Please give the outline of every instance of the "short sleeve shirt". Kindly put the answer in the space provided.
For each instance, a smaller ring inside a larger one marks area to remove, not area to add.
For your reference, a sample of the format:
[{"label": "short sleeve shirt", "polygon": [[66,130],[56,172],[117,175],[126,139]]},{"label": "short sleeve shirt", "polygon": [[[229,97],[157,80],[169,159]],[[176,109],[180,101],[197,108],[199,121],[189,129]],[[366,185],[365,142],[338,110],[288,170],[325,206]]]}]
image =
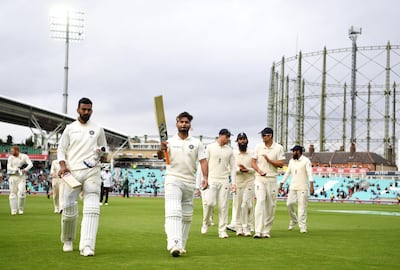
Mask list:
[{"label": "short sleeve shirt", "polygon": [[166,171],[165,175],[167,180],[171,176],[181,179],[181,180],[195,183],[195,177],[197,166],[197,161],[201,160],[206,158],[205,151],[203,144],[197,139],[189,135],[186,139],[182,139],[177,135],[176,135],[168,139],[168,151],[170,160],[170,164],[166,165]]},{"label": "short sleeve shirt", "polygon": [[285,152],[284,154],[283,146],[275,142],[273,142],[271,146],[267,147],[264,143],[257,144],[255,148],[255,150],[252,156],[253,159],[256,159],[258,167],[263,171],[266,172],[269,177],[278,175],[278,168],[267,162],[263,155],[267,155],[269,159],[274,160],[285,160]]}]

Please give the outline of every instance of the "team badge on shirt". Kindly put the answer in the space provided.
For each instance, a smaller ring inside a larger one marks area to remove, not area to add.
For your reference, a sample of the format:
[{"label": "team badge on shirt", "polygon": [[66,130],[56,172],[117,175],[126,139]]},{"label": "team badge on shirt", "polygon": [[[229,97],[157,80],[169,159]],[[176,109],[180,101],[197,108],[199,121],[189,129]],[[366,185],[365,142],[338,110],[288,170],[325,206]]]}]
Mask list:
[{"label": "team badge on shirt", "polygon": [[90,135],[94,135],[96,133],[92,130],[90,130],[89,133]]},{"label": "team badge on shirt", "polygon": [[190,150],[194,149],[194,144],[193,146],[192,144],[188,146],[190,148],[188,149],[192,149]]}]

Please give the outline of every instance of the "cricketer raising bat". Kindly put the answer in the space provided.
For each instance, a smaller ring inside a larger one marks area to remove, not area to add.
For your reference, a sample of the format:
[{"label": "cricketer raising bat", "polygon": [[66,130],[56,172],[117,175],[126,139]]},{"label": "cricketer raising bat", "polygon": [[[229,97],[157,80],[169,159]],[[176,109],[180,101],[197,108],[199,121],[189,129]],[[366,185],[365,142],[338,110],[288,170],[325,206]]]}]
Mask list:
[{"label": "cricketer raising bat", "polygon": [[[157,126],[159,133],[161,143],[162,142],[167,141],[168,138],[167,129],[165,117],[163,101],[163,96],[161,95],[154,97],[155,112],[156,116]],[[164,153],[166,164],[170,164],[169,156],[167,150],[165,150]]]}]

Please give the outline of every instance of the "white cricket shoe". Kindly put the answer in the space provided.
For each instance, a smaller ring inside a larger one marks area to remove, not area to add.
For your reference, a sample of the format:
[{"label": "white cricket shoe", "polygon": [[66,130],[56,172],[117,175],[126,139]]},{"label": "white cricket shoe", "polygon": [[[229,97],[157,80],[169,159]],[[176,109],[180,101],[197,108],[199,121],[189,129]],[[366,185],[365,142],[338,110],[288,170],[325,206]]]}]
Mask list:
[{"label": "white cricket shoe", "polygon": [[247,237],[250,237],[251,235],[251,231],[249,229],[245,229],[244,231],[244,235]]},{"label": "white cricket shoe", "polygon": [[294,222],[290,221],[288,228],[288,230],[291,230],[289,231],[294,230],[295,227],[297,223],[298,222]]},{"label": "white cricket shoe", "polygon": [[265,238],[271,238],[271,236],[269,232],[264,232],[263,234],[262,232],[262,237]]},{"label": "white cricket shoe", "polygon": [[228,234],[224,231],[219,233],[219,238],[224,239],[229,238]]},{"label": "white cricket shoe", "polygon": [[21,215],[25,214],[24,213],[24,211],[22,210],[18,210],[18,214]]},{"label": "white cricket shoe", "polygon": [[73,245],[72,241],[65,241],[63,247],[63,251],[66,252],[72,252],[73,250]]},{"label": "white cricket shoe", "polygon": [[94,256],[94,252],[90,247],[86,246],[80,251],[80,255],[87,257],[88,256]]},{"label": "white cricket shoe", "polygon": [[236,232],[236,229],[235,225],[229,224],[229,226],[228,224],[226,228],[231,231]]},{"label": "white cricket shoe", "polygon": [[173,247],[170,252],[170,254],[174,257],[179,257],[181,254],[181,249],[180,249],[177,247]]},{"label": "white cricket shoe", "polygon": [[208,230],[208,225],[202,225],[201,229],[201,233],[203,234],[207,234]]},{"label": "white cricket shoe", "polygon": [[261,233],[255,233],[253,237],[257,239],[262,238]]}]

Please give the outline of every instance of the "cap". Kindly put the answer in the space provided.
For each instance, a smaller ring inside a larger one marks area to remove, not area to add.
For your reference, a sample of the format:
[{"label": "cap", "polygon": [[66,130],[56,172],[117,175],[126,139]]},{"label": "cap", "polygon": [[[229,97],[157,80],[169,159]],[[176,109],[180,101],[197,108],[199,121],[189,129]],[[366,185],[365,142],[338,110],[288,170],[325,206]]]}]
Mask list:
[{"label": "cap", "polygon": [[265,128],[260,132],[262,136],[263,135],[272,134],[273,136],[273,130],[271,128],[267,127]]},{"label": "cap", "polygon": [[299,151],[303,152],[303,147],[300,145],[296,145],[290,150],[293,151]]},{"label": "cap", "polygon": [[247,140],[248,139],[246,134],[243,132],[242,132],[238,134],[237,137],[236,141],[237,141],[241,138],[245,138]]},{"label": "cap", "polygon": [[221,129],[219,133],[219,135],[223,135],[232,136],[233,135],[229,130],[224,128],[225,129]]}]

